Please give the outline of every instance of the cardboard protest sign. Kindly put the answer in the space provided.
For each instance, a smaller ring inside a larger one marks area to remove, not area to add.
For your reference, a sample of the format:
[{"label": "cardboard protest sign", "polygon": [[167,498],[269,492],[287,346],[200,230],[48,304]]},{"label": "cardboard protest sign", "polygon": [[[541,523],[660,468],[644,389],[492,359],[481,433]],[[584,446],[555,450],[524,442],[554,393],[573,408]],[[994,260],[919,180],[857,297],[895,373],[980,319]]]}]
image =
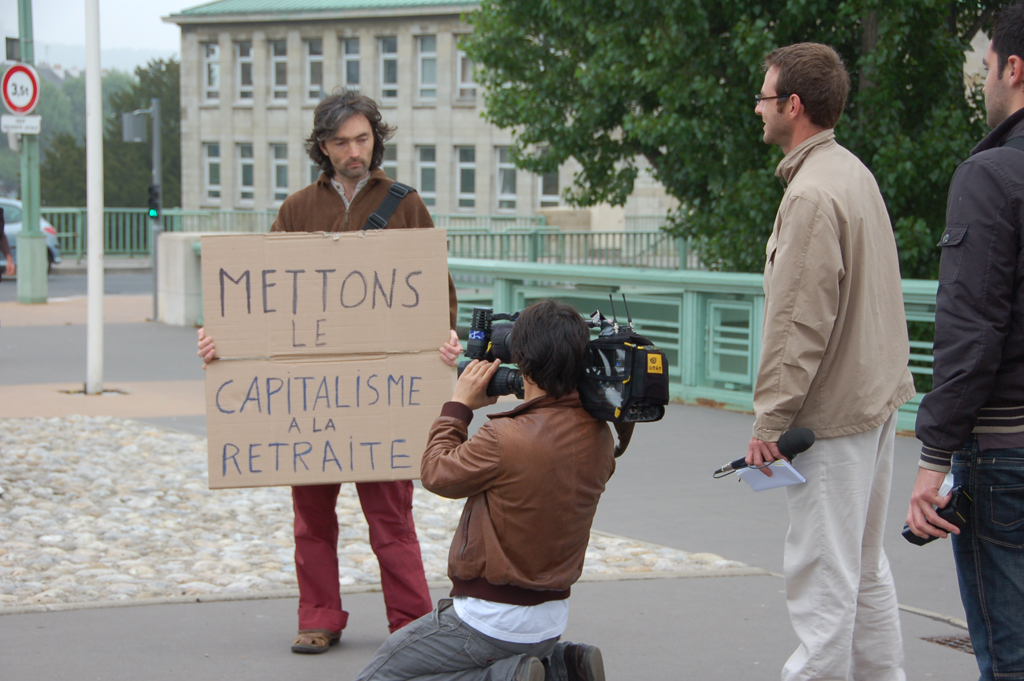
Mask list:
[{"label": "cardboard protest sign", "polygon": [[219,360],[206,366],[209,479],[211,488],[308,484],[417,478],[429,427],[452,392],[453,370],[441,362],[436,349],[449,338],[446,234],[442,229],[368,231],[336,234],[308,233],[203,236],[204,328],[216,343]]}]

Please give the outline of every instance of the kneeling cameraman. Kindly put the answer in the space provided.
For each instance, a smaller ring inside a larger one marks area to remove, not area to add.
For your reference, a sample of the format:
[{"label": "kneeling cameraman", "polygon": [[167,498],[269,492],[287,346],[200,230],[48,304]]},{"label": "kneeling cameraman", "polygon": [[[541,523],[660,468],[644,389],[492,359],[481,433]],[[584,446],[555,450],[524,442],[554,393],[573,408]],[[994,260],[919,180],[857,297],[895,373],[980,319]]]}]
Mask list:
[{"label": "kneeling cameraman", "polygon": [[558,641],[567,626],[569,588],[580,577],[597,504],[615,467],[613,437],[607,424],[594,418],[583,409],[575,386],[587,361],[588,327],[573,307],[546,299],[523,310],[511,331],[512,357],[523,373],[526,401],[511,411],[492,415],[472,438],[466,439],[473,411],[497,400],[486,395],[486,388],[500,362],[472,361],[462,374],[452,397],[432,426],[420,469],[423,487],[444,497],[467,499],[450,551],[448,573],[454,585],[450,599],[440,600],[434,611],[391,635],[356,680],[447,679],[605,681],[602,657],[597,647]]}]

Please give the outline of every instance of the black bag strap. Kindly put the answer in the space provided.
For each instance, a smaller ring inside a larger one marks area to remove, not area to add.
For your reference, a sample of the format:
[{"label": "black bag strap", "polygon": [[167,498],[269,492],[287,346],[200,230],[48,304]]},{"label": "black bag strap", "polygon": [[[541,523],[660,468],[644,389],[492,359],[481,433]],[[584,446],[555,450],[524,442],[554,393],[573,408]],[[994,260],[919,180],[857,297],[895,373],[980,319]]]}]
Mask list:
[{"label": "black bag strap", "polygon": [[1007,147],[1014,148],[1019,150],[1024,151],[1024,137],[1017,136],[1009,139],[1004,142],[1002,146]]},{"label": "black bag strap", "polygon": [[388,193],[377,208],[368,218],[366,224],[361,228],[364,230],[385,228],[389,220],[402,200],[411,192],[417,191],[412,187],[396,182],[390,186]]}]

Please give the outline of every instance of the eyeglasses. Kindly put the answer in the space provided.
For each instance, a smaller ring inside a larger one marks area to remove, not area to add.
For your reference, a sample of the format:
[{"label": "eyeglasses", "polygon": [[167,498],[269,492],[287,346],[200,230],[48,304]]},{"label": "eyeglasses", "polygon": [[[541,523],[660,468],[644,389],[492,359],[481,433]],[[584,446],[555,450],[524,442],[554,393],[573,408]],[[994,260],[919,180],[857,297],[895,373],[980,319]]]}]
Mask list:
[{"label": "eyeglasses", "polygon": [[755,103],[759,103],[763,101],[789,97],[793,95],[790,94],[779,94],[772,96],[766,96],[759,94],[754,94]]}]

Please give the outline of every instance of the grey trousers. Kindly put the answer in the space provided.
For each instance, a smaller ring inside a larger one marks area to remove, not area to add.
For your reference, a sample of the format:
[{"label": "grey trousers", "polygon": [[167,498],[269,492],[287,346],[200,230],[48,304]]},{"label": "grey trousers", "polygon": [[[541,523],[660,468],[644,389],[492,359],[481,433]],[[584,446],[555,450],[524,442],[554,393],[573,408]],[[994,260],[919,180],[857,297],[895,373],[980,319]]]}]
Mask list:
[{"label": "grey trousers", "polygon": [[519,662],[525,655],[540,658],[546,667],[546,681],[568,681],[563,652],[568,643],[559,642],[558,637],[531,644],[520,644],[505,642],[486,636],[463,622],[456,613],[451,599],[442,599],[433,611],[389,636],[370,662],[357,677],[356,681],[512,681]]}]

